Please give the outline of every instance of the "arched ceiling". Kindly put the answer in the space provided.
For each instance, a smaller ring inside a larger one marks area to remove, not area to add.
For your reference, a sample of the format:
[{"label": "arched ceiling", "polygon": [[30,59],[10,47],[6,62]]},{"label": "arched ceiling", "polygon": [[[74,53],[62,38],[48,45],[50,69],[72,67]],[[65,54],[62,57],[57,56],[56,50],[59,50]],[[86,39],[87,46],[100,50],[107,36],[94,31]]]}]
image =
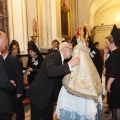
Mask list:
[{"label": "arched ceiling", "polygon": [[105,10],[116,6],[120,5],[120,0],[109,0],[108,2],[103,4],[103,6],[99,7],[98,8],[96,11],[94,16],[96,16]]},{"label": "arched ceiling", "polygon": [[94,27],[94,20],[95,16],[96,16],[106,9],[108,9],[112,7],[114,7],[120,5],[120,0],[93,0],[91,3],[90,7],[89,8],[89,24],[91,28]]}]

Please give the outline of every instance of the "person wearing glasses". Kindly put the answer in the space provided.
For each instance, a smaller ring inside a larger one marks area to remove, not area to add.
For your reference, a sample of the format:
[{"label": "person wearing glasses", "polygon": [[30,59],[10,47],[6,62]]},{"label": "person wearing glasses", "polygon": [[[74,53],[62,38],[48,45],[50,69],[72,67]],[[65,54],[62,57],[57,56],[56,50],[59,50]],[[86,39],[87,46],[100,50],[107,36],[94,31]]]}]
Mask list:
[{"label": "person wearing glasses", "polygon": [[80,60],[79,57],[74,57],[67,63],[63,64],[64,60],[71,57],[72,55],[72,45],[69,43],[65,42],[60,45],[59,52],[57,52],[46,57],[43,61],[33,82],[27,92],[27,96],[30,98],[31,114],[31,120],[40,120],[42,117],[42,120],[53,120],[53,114],[54,106],[53,104],[54,92],[59,83],[59,80],[65,75],[71,72],[71,69],[78,64],[79,64]]}]

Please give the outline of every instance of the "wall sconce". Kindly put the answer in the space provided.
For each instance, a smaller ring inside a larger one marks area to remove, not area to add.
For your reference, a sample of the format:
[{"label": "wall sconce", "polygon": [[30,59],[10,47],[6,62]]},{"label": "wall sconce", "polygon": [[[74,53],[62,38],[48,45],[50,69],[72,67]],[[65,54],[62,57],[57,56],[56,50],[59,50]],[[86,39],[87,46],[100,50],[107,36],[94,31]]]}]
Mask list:
[{"label": "wall sconce", "polygon": [[31,36],[32,40],[36,43],[36,38],[38,37],[37,30],[37,24],[36,19],[34,19],[33,24],[33,35]]}]

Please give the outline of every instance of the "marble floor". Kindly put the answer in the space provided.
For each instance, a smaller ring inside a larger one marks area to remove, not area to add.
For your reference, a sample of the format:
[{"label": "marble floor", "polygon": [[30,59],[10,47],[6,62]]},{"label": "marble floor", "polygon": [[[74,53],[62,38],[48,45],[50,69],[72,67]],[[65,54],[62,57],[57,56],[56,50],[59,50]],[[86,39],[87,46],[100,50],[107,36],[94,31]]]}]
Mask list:
[{"label": "marble floor", "polygon": [[[103,101],[103,105],[102,116],[102,120],[111,120],[111,112],[110,114],[106,114],[103,112],[107,109],[108,105],[106,103],[106,96]],[[30,101],[25,101],[24,105],[25,104],[26,104],[25,107],[25,120],[30,120],[30,108],[29,104],[27,104],[25,103]],[[53,116],[53,120],[58,120],[55,114]],[[14,115],[12,120],[15,120],[15,115]]]}]

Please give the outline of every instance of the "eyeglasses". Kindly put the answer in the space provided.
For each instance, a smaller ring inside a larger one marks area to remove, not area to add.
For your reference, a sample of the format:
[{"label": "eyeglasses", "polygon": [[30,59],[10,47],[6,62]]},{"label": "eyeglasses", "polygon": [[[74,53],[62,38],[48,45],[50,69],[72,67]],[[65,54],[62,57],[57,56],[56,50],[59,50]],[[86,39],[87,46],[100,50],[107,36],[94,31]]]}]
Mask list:
[{"label": "eyeglasses", "polygon": [[68,47],[64,47],[70,49],[70,51],[73,51],[73,48]]}]

